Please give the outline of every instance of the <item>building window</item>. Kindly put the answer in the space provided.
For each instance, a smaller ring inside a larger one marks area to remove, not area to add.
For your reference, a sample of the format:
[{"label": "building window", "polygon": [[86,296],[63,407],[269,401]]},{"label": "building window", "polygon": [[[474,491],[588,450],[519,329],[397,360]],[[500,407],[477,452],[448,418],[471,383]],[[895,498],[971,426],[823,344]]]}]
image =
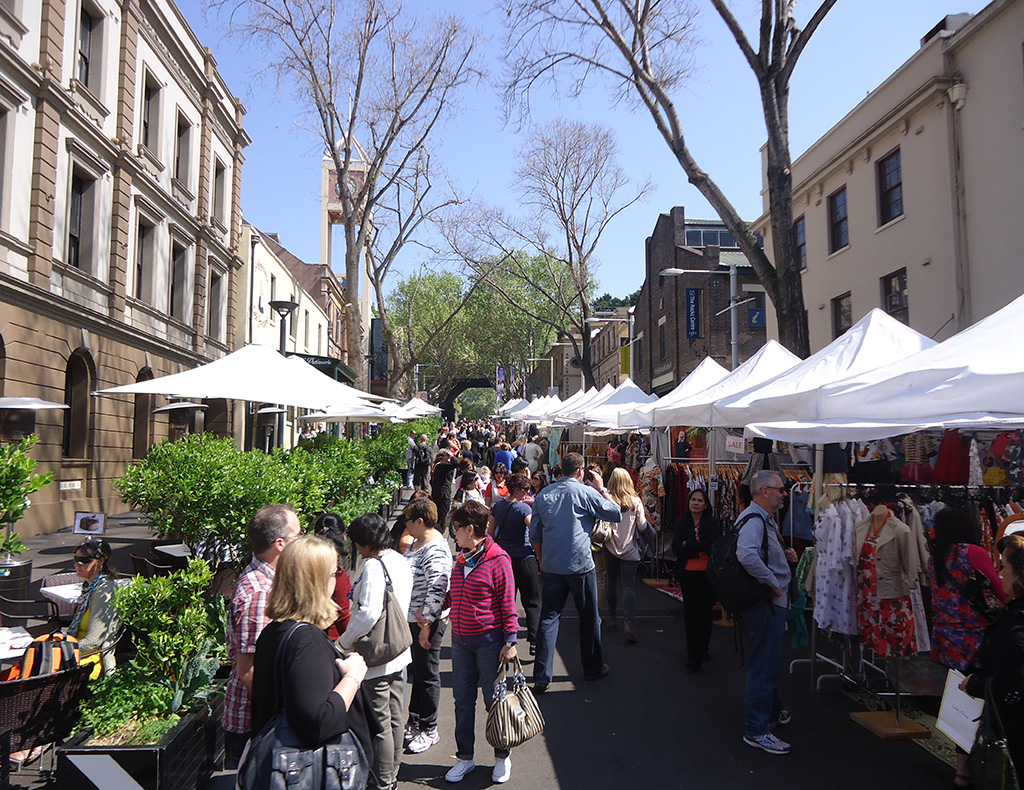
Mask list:
[{"label": "building window", "polygon": [[304,329],[303,342],[304,348],[308,350],[309,346],[309,321],[310,315],[308,310],[304,310]]},{"label": "building window", "polygon": [[[289,318],[289,333],[293,340],[297,339],[297,324],[298,310],[297,308],[291,312]],[[292,302],[296,301],[294,293],[289,297]]]},{"label": "building window", "polygon": [[833,339],[840,337],[852,327],[852,302],[851,291],[834,298],[831,300],[832,314],[832,323]]},{"label": "building window", "polygon": [[879,225],[885,225],[903,214],[901,157],[899,148],[877,162],[879,205]]},{"label": "building window", "polygon": [[800,271],[805,271],[807,267],[806,228],[805,218],[802,215],[793,223],[793,250],[794,258],[798,264]]},{"label": "building window", "polygon": [[667,355],[666,328],[666,324],[662,322],[659,326],[659,350],[660,360],[664,360]]},{"label": "building window", "polygon": [[849,245],[847,202],[847,192],[845,184],[842,188],[828,197],[829,239],[829,253],[834,253]]},{"label": "building window", "polygon": [[907,289],[907,278],[906,269],[904,268],[881,278],[882,296],[882,307],[889,315],[905,324],[909,325],[909,311]]},{"label": "building window", "polygon": [[323,327],[320,323],[317,326],[317,355],[322,357],[323,353],[323,348],[322,344],[323,336]]},{"label": "building window", "polygon": [[94,16],[83,4],[80,14],[76,76],[79,83],[94,94],[98,94],[99,80],[99,69],[101,49],[101,27],[98,15]]},{"label": "building window", "polygon": [[701,230],[687,230],[685,234],[686,241],[686,245],[692,247],[700,247],[703,245],[702,234]]},{"label": "building window", "polygon": [[[272,274],[270,276],[270,302],[276,301],[276,276]],[[277,314],[276,310],[270,309],[271,326],[275,324],[277,319]]]},{"label": "building window", "polygon": [[227,226],[226,217],[227,193],[226,166],[217,159],[214,170],[213,203],[214,219],[218,221],[223,226]]},{"label": "building window", "polygon": [[152,77],[147,73],[144,83],[141,131],[141,144],[155,155],[158,151],[158,145],[160,105],[160,87]]},{"label": "building window", "polygon": [[224,307],[225,303],[224,280],[223,276],[218,272],[211,270],[208,298],[208,334],[211,339],[223,342],[225,333],[224,323],[225,311]]},{"label": "building window", "polygon": [[[154,395],[150,394],[136,394],[134,404],[133,427],[133,458],[138,459],[145,457],[152,444],[153,404]],[[137,383],[148,381],[155,377],[149,368],[144,368],[139,373],[136,379]]]},{"label": "building window", "polygon": [[90,376],[90,366],[85,353],[80,350],[73,353],[68,360],[65,377],[65,403],[69,408],[63,411],[64,418],[62,452],[64,457],[81,459],[87,457],[89,418],[89,402],[91,389]]},{"label": "building window", "polygon": [[137,226],[135,256],[134,283],[134,298],[151,304],[153,300],[152,278],[155,267],[155,242],[156,230],[155,226],[146,222],[140,216]]},{"label": "building window", "polygon": [[187,320],[186,304],[187,300],[187,251],[185,247],[177,244],[172,244],[171,263],[171,273],[169,293],[169,316],[183,322]]},{"label": "building window", "polygon": [[94,228],[96,181],[90,175],[73,166],[68,205],[68,225],[65,258],[66,264],[88,273],[92,271],[93,246],[91,234]]},{"label": "building window", "polygon": [[191,126],[183,116],[179,113],[178,118],[175,145],[174,178],[187,188],[189,183],[190,161],[190,146]]}]

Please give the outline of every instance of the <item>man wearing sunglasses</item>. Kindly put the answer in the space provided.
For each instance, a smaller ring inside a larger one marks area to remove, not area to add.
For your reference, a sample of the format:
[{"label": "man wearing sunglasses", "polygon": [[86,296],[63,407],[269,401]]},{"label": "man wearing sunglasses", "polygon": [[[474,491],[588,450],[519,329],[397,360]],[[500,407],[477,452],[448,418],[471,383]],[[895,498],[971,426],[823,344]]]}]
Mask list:
[{"label": "man wearing sunglasses", "polygon": [[[747,661],[746,690],[746,715],[743,740],[748,745],[776,755],[789,754],[791,746],[770,731],[778,724],[787,724],[790,718],[789,712],[782,709],[778,689],[778,682],[791,574],[789,563],[798,561],[795,550],[784,547],[775,516],[784,503],[787,493],[784,479],[777,471],[763,470],[753,474],[750,483],[752,504],[739,515],[736,523],[741,525],[737,543],[737,558],[750,575],[771,589],[773,599],[761,601],[742,613],[742,621],[749,640],[750,652]],[[767,553],[763,550],[767,535]]]}]

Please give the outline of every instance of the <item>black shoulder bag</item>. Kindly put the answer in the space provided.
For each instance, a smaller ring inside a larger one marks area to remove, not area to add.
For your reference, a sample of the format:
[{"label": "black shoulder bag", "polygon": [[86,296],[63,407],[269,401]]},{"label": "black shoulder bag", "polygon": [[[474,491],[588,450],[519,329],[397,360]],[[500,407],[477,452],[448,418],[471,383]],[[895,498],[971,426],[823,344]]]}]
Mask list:
[{"label": "black shoulder bag", "polygon": [[708,577],[718,599],[726,610],[733,614],[738,615],[762,601],[771,600],[772,592],[768,586],[751,576],[738,559],[737,554],[738,539],[742,526],[749,520],[755,517],[760,518],[764,524],[764,535],[762,543],[762,551],[766,561],[768,552],[768,523],[759,513],[751,513],[739,521],[731,531],[714,542],[711,549],[707,572]]},{"label": "black shoulder bag", "polygon": [[285,711],[282,689],[284,648],[292,635],[303,623],[295,623],[288,631],[278,646],[275,661],[275,705],[279,710],[257,735],[250,740],[238,771],[238,786],[244,790],[364,790],[369,777],[370,765],[358,741],[350,731],[344,732],[336,742],[309,749],[290,726]]}]

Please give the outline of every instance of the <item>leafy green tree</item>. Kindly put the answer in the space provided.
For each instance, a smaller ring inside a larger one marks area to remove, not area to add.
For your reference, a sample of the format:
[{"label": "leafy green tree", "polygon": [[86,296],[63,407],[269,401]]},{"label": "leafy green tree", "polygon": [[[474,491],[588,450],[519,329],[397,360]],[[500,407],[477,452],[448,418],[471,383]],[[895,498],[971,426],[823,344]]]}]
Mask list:
[{"label": "leafy green tree", "polygon": [[[18,442],[0,446],[0,530],[5,530],[7,524],[16,522],[22,518],[30,504],[30,496],[52,482],[54,473],[33,474],[38,462],[29,456],[29,451],[40,439],[34,433]],[[0,556],[22,553],[26,548],[16,534],[12,533],[11,537],[0,542]]]},{"label": "leafy green tree", "polygon": [[493,413],[496,405],[495,396],[495,391],[491,389],[473,388],[463,392],[456,401],[456,407],[462,417],[468,420],[478,420],[485,419]]}]

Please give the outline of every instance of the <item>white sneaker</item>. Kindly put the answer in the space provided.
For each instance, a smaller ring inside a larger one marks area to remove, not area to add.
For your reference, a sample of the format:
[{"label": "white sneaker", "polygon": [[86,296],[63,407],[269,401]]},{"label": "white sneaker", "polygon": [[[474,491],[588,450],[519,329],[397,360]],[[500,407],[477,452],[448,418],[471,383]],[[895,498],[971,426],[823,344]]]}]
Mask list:
[{"label": "white sneaker", "polygon": [[465,760],[457,759],[456,764],[446,773],[445,778],[446,782],[455,783],[459,782],[475,768],[475,760]]},{"label": "white sneaker", "polygon": [[505,783],[510,779],[511,773],[511,761],[509,756],[504,758],[496,758],[494,767],[492,773],[492,782],[497,783]]},{"label": "white sneaker", "polygon": [[403,742],[405,746],[409,745],[411,741],[415,738],[420,731],[416,723],[407,723],[404,730]]},{"label": "white sneaker", "polygon": [[420,730],[408,744],[408,749],[410,753],[416,754],[424,752],[439,741],[439,735],[436,727],[428,730]]}]

